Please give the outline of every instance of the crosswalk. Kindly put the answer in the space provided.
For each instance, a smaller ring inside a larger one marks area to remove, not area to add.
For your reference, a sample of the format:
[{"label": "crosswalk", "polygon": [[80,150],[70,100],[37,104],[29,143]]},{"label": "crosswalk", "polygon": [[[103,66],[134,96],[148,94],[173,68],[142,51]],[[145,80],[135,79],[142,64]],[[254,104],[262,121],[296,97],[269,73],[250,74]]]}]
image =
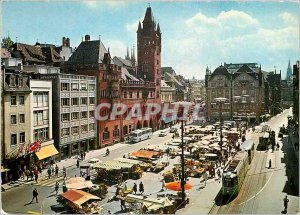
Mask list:
[{"label": "crosswalk", "polygon": [[48,179],[48,176],[44,175],[40,175],[42,176],[39,176],[37,183],[35,181],[25,182],[25,184],[30,184],[38,186],[41,186],[54,187],[57,181],[61,184],[63,180],[63,176],[57,177],[50,177],[50,179]]}]

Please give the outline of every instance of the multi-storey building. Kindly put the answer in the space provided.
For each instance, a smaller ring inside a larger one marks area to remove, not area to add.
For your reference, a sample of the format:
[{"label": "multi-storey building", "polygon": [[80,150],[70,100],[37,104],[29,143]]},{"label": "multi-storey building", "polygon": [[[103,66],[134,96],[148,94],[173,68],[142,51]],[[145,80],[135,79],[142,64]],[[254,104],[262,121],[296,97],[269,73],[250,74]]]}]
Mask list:
[{"label": "multi-storey building", "polygon": [[299,62],[298,60],[294,66],[293,64],[293,114],[294,122],[295,120],[297,126],[299,126]]},{"label": "multi-storey building", "polygon": [[228,98],[228,103],[223,104],[222,113],[223,118],[227,119],[231,119],[235,117],[246,119],[250,121],[259,120],[259,118],[264,112],[265,90],[265,83],[263,73],[260,66],[259,68],[256,64],[226,64],[225,62],[224,66],[220,66],[211,73],[207,69],[205,78],[206,96],[207,111],[208,119],[218,119],[220,109],[218,105],[214,103],[214,99],[220,97]]},{"label": "multi-storey building", "polygon": [[282,101],[281,96],[282,92],[281,87],[281,70],[280,73],[276,73],[276,69],[275,72],[269,72],[266,76],[267,84],[268,90],[267,88],[266,99],[266,110],[273,116],[281,112]]},{"label": "multi-storey building", "polygon": [[161,101],[162,103],[169,102],[175,102],[174,98],[173,97],[173,96],[176,92],[176,88],[174,86],[170,86],[163,80],[161,80]]},{"label": "multi-storey building", "polygon": [[53,91],[52,95],[53,103],[53,132],[55,145],[59,151],[59,158],[62,159],[84,151],[88,151],[91,149],[96,149],[97,137],[96,133],[97,129],[94,114],[96,103],[96,78],[92,76],[88,76],[69,74],[61,74],[59,68],[53,67],[47,67],[47,70],[40,70],[39,80],[51,80]]},{"label": "multi-storey building", "polygon": [[[89,35],[85,35],[85,40],[81,43],[73,54],[63,67],[64,73],[78,74],[96,76],[97,80],[96,86],[97,92],[97,104],[107,103],[112,105],[119,102],[126,103],[129,112],[132,105],[138,103],[142,105],[144,112],[147,102],[153,102],[160,103],[160,65],[161,35],[159,25],[157,27],[153,19],[151,8],[147,8],[143,24],[139,23],[137,35],[138,39],[137,49],[138,49],[138,68],[135,73],[135,67],[133,62],[128,59],[115,58],[116,63],[111,57],[109,52],[100,40],[95,40],[91,41]],[[151,127],[155,130],[161,125],[157,117],[152,117],[148,120],[139,120],[135,119],[127,120],[123,119],[124,117],[117,116],[115,119],[99,120],[97,125],[98,127],[98,146],[104,147],[124,140],[124,137],[132,130],[142,127]],[[112,108],[102,108],[100,111],[100,116],[110,116]]]}]

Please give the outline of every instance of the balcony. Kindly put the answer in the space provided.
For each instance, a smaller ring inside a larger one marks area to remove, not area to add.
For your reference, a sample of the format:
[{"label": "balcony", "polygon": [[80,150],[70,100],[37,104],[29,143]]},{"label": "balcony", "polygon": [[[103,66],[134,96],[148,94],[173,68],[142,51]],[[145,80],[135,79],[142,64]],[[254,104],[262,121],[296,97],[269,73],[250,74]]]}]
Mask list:
[{"label": "balcony", "polygon": [[61,92],[60,95],[61,98],[70,98],[70,93],[68,92]]},{"label": "balcony", "polygon": [[78,107],[72,107],[70,108],[70,112],[79,112],[80,110],[81,109],[77,106]]},{"label": "balcony", "polygon": [[62,122],[61,124],[61,128],[66,128],[70,127],[70,122]]},{"label": "balcony", "polygon": [[86,104],[85,106],[81,106],[80,109],[80,111],[88,111],[88,106]]},{"label": "balcony", "polygon": [[62,107],[61,109],[61,113],[70,113],[70,108],[68,107]]}]

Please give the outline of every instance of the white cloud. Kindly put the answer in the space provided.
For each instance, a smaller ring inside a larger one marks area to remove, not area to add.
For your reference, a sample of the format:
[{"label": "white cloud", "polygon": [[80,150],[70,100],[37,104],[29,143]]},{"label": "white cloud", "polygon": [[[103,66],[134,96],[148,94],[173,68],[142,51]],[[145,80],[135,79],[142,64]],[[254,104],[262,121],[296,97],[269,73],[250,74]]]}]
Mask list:
[{"label": "white cloud", "polygon": [[132,23],[128,23],[125,25],[125,29],[130,32],[134,32],[135,33],[137,31],[139,22],[140,21],[142,22],[142,20],[137,20],[136,21]]},{"label": "white cloud", "polygon": [[123,57],[125,56],[127,52],[127,48],[125,44],[122,42],[118,40],[110,40],[106,42],[105,41],[105,45],[107,49],[110,48],[110,53],[112,57],[116,56],[125,58]]},{"label": "white cloud", "polygon": [[284,65],[288,60],[289,56],[299,52],[299,32],[298,25],[293,21],[295,17],[290,14],[286,13],[281,14],[273,23],[279,23],[281,18],[287,21],[284,26],[268,27],[265,22],[242,11],[233,10],[226,12],[222,12],[215,16],[208,16],[203,13],[198,13],[185,20],[186,28],[178,33],[178,38],[173,38],[163,42],[163,55],[162,64],[168,66],[173,66],[176,71],[180,71],[188,77],[204,78],[206,65],[212,65],[212,71],[222,63],[253,62],[262,63],[263,68],[272,68],[276,65]]},{"label": "white cloud", "polygon": [[283,21],[289,24],[298,24],[298,19],[289,13],[288,12],[284,12],[284,13],[279,14],[279,17],[283,19]]}]

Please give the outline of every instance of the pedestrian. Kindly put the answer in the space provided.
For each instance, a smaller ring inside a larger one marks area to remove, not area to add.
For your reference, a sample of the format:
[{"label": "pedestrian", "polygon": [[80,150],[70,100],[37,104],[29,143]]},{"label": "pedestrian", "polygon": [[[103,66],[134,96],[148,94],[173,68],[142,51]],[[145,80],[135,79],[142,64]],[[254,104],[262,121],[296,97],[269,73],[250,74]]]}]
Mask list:
[{"label": "pedestrian", "polygon": [[59,167],[57,165],[56,163],[55,172],[56,177],[58,177],[59,169]]},{"label": "pedestrian", "polygon": [[139,191],[142,195],[144,192],[144,186],[142,182],[142,180],[139,185]]},{"label": "pedestrian", "polygon": [[30,172],[30,177],[31,179],[29,180],[33,181],[34,179],[34,171],[32,169]]},{"label": "pedestrian", "polygon": [[51,168],[49,167],[47,171],[48,175],[48,179],[50,179],[51,175]]},{"label": "pedestrian", "polygon": [[280,146],[278,142],[276,146],[277,147],[276,150],[278,151]]},{"label": "pedestrian", "polygon": [[121,203],[121,211],[124,211],[122,210],[126,211],[125,199],[122,195],[120,199]]},{"label": "pedestrian", "polygon": [[36,169],[34,171],[35,181],[37,184],[38,178],[38,170]]},{"label": "pedestrian", "polygon": [[51,168],[51,175],[55,176],[54,175],[55,173],[55,169],[53,165]]},{"label": "pedestrian", "polygon": [[288,205],[289,200],[287,196],[287,194],[283,200],[284,204],[284,213],[287,213]]},{"label": "pedestrian", "polygon": [[135,195],[137,191],[137,184],[135,182],[132,189],[134,193]]},{"label": "pedestrian", "polygon": [[63,177],[65,180],[66,176],[66,169],[64,165],[63,170]]},{"label": "pedestrian", "polygon": [[207,171],[204,171],[203,176],[204,182],[205,182],[204,186],[206,186],[206,182],[208,177]]},{"label": "pedestrian", "polygon": [[42,173],[42,168],[43,170],[42,164],[40,161],[39,166],[39,172]]},{"label": "pedestrian", "polygon": [[78,169],[79,167],[79,159],[77,159],[77,165],[76,163]]},{"label": "pedestrian", "polygon": [[127,182],[125,181],[123,185],[123,190],[126,191],[127,191]]},{"label": "pedestrian", "polygon": [[162,182],[162,186],[161,191],[164,191],[165,185],[164,179],[162,179],[161,182]]},{"label": "pedestrian", "polygon": [[220,184],[221,178],[221,172],[219,168],[217,171],[217,173],[219,181]]},{"label": "pedestrian", "polygon": [[36,188],[33,190],[33,197],[31,203],[35,200],[33,199],[36,199],[36,203],[38,203],[38,197],[37,199],[38,195],[38,192]]},{"label": "pedestrian", "polygon": [[59,185],[58,181],[56,181],[55,188],[56,195],[58,195]]}]

